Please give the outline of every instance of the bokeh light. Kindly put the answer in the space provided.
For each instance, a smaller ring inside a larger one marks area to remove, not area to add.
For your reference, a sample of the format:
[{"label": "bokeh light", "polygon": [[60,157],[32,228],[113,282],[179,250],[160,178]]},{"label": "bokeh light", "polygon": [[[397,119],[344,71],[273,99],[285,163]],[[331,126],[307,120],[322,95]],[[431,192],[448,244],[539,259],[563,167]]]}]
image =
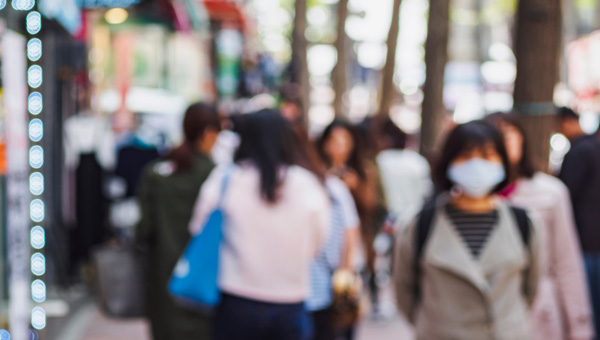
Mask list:
[{"label": "bokeh light", "polygon": [[44,220],[45,216],[45,205],[43,201],[39,199],[34,199],[30,204],[30,214],[31,220],[37,223],[41,222]]},{"label": "bokeh light", "polygon": [[41,58],[42,54],[42,44],[41,40],[37,38],[33,38],[28,41],[27,46],[27,51],[28,59],[33,62],[37,61]]},{"label": "bokeh light", "polygon": [[44,309],[40,307],[34,307],[32,311],[31,319],[31,323],[34,328],[38,330],[43,330],[46,326],[46,313]]},{"label": "bokeh light", "polygon": [[45,233],[44,229],[40,226],[36,226],[31,229],[30,234],[30,238],[31,246],[35,249],[39,250],[45,247]]},{"label": "bokeh light", "polygon": [[43,124],[41,120],[39,119],[32,119],[29,125],[29,137],[32,142],[39,142],[42,140],[44,133]]},{"label": "bokeh light", "polygon": [[37,276],[41,276],[45,274],[46,270],[46,260],[43,254],[39,253],[32,254],[31,259],[31,273]]},{"label": "bokeh light", "polygon": [[31,12],[27,15],[26,20],[26,24],[27,32],[32,35],[34,35],[40,32],[42,25],[42,21],[41,14],[38,12]]},{"label": "bokeh light", "polygon": [[36,115],[40,114],[43,108],[43,98],[40,92],[33,92],[29,95],[28,100],[28,109],[31,115]]}]

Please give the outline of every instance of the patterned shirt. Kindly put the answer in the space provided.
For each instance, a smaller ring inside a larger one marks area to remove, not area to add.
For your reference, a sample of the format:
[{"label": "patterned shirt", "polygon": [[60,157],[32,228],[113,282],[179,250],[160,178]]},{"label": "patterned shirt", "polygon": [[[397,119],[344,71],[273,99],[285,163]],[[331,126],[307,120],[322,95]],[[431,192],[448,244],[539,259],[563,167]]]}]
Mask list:
[{"label": "patterned shirt", "polygon": [[328,239],[311,266],[311,292],[309,297],[306,302],[306,308],[310,311],[318,311],[329,307],[332,302],[332,273],[340,266],[344,249],[345,237],[346,231],[358,227],[360,223],[355,203],[350,192],[344,183],[336,177],[329,177],[326,181],[326,187],[332,202],[332,206],[330,230],[330,234]]},{"label": "patterned shirt", "polygon": [[498,221],[498,210],[493,210],[486,213],[477,214],[473,213],[468,213],[455,207],[449,203],[446,207],[446,212],[452,223],[475,259],[479,257]]}]

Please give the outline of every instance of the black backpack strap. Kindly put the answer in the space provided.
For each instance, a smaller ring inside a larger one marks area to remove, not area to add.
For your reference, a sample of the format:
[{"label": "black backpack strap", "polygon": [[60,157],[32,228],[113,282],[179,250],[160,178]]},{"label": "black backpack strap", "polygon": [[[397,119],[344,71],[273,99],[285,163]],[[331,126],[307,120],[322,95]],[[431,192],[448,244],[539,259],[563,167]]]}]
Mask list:
[{"label": "black backpack strap", "polygon": [[[413,265],[415,278],[419,280],[421,273],[421,259],[423,255],[423,252],[433,225],[433,221],[436,209],[435,199],[425,204],[425,205],[419,215],[418,220],[414,234],[415,240],[414,260]],[[418,283],[415,287],[415,296],[420,296],[420,288]]]},{"label": "black backpack strap", "polygon": [[516,207],[510,207],[516,219],[519,231],[524,245],[527,247],[529,246],[530,236],[530,225],[529,218],[527,214],[526,210]]}]

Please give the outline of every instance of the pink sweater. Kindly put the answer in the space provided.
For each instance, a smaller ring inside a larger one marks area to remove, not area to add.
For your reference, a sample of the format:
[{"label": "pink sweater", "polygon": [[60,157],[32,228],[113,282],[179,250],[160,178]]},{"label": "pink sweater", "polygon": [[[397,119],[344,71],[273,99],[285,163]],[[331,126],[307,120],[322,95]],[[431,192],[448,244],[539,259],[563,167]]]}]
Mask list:
[{"label": "pink sweater", "polygon": [[541,227],[545,228],[546,241],[544,253],[547,257],[536,301],[534,305],[533,317],[535,325],[535,340],[591,339],[593,335],[593,327],[587,287],[579,241],[576,232],[574,219],[568,190],[560,180],[542,173],[538,173],[530,180],[522,180],[518,182],[514,192],[509,197],[510,202],[526,209],[541,219]]},{"label": "pink sweater", "polygon": [[[253,165],[235,166],[232,173],[223,206],[226,217],[224,228],[224,241],[221,248],[220,261],[219,285],[222,291],[245,298],[272,303],[294,303],[304,301],[309,292],[309,270],[311,262],[326,237],[329,226],[330,203],[324,187],[311,173],[297,166],[292,166],[287,169],[283,183],[279,189],[280,199],[276,204],[270,204],[260,197],[260,174]],[[224,168],[217,168],[209,177],[202,188],[190,226],[191,233],[198,233],[208,216],[215,208],[219,198]]]}]

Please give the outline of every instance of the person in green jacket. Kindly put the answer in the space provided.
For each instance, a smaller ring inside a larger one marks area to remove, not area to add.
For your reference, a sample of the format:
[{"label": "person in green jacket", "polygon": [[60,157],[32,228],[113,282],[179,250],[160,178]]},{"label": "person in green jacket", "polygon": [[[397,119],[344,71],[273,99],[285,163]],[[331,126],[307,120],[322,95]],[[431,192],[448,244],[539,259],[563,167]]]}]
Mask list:
[{"label": "person in green jacket", "polygon": [[209,155],[220,129],[218,115],[212,107],[198,103],[190,106],[185,113],[183,128],[185,140],[182,145],[172,151],[165,159],[150,164],[144,171],[140,185],[139,199],[141,211],[141,219],[136,232],[137,241],[147,247],[148,273],[148,285],[147,308],[154,340],[192,339],[197,340],[209,339],[210,324],[207,316],[181,307],[170,295],[167,288],[173,269],[191,237],[188,228],[192,213],[202,185],[215,166]]}]

